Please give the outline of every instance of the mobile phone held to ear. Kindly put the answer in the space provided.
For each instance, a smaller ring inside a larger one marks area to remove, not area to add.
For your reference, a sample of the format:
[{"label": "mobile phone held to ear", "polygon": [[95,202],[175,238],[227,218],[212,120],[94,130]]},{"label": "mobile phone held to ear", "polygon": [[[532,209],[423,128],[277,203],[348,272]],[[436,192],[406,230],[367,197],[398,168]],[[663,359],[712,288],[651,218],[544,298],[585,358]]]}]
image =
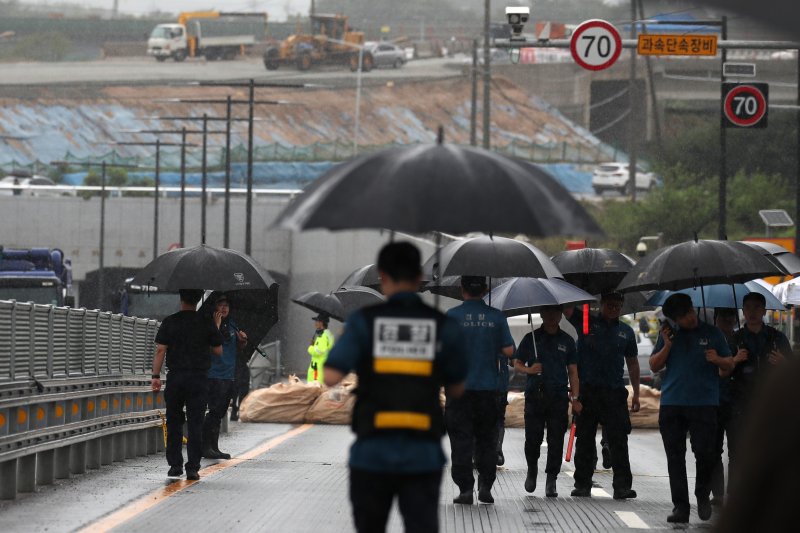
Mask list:
[{"label": "mobile phone held to ear", "polygon": [[674,339],[675,332],[674,328],[670,322],[666,320],[662,320],[664,321],[661,321],[661,329],[667,333],[669,339],[672,340]]}]

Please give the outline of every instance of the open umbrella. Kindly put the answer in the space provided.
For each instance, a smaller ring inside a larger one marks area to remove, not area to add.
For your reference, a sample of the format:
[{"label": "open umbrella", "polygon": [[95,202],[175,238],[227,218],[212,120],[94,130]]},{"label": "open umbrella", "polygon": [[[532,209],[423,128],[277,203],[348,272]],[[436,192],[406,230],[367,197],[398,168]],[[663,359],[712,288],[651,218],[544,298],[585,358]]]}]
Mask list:
[{"label": "open umbrella", "polygon": [[379,275],[376,264],[369,264],[355,270],[345,278],[339,287],[348,287],[361,286],[368,287],[377,291],[380,290],[381,284]]},{"label": "open umbrella", "polygon": [[575,305],[597,301],[591,294],[561,279],[513,278],[491,291],[484,299],[487,303],[491,300],[492,306],[503,311],[506,316],[514,316],[538,312],[541,307],[553,305]]},{"label": "open umbrella", "polygon": [[[237,326],[247,334],[248,342],[245,348],[251,354],[263,341],[270,330],[278,321],[278,286],[274,285],[270,290],[261,289],[224,292],[230,303],[230,317]],[[216,299],[223,292],[215,291],[208,294],[199,311],[210,317],[212,316]]]},{"label": "open umbrella", "polygon": [[382,303],[386,301],[385,297],[380,293],[368,287],[360,286],[347,286],[336,289],[332,294],[341,302],[344,312],[344,317],[355,311],[365,307]]},{"label": "open umbrella", "polygon": [[357,157],[329,170],[292,201],[276,220],[274,226],[297,230],[323,228],[334,230],[368,228],[381,228],[418,234],[434,231],[461,234],[477,231],[500,233],[522,233],[535,236],[602,234],[602,230],[581,205],[548,173],[540,167],[484,149],[444,144],[441,128],[437,143],[390,148]]},{"label": "open umbrella", "polygon": [[178,249],[166,252],[149,263],[135,275],[132,284],[154,287],[161,291],[176,292],[181,289],[195,289],[227,291],[258,289],[270,290],[275,282],[266,269],[249,256],[235,250],[218,248],[204,245]]},{"label": "open umbrella", "polygon": [[[463,300],[460,276],[446,276],[437,281],[427,281],[421,287],[420,292],[430,292],[437,295],[443,296],[457,300]],[[510,280],[512,278],[490,278],[491,283],[489,289],[491,290]]]},{"label": "open umbrella", "polygon": [[583,248],[583,249],[563,251],[552,257],[552,261],[562,274],[566,281],[593,294],[601,294],[615,289],[635,264],[633,260],[621,253],[612,249]]},{"label": "open umbrella", "polygon": [[[766,302],[766,308],[772,310],[785,310],[784,305],[773,295],[771,291],[754,281],[732,286],[728,284],[706,285],[701,288],[687,288],[675,292],[683,293],[691,296],[694,307],[706,307],[713,308],[717,307],[741,309],[743,305],[743,299],[746,294],[756,292],[764,295]],[[648,300],[648,304],[655,306],[661,306],[673,292],[669,291],[655,291]],[[702,302],[705,297],[705,304]],[[734,292],[736,298],[734,302]]]},{"label": "open umbrella", "polygon": [[317,291],[312,291],[300,294],[292,298],[292,302],[296,303],[316,313],[325,313],[337,320],[343,322],[346,315],[342,302],[335,295],[321,293]]},{"label": "open umbrella", "polygon": [[747,245],[756,248],[770,259],[781,267],[790,275],[794,276],[800,273],[800,258],[782,246],[770,242],[752,241],[741,241]]}]

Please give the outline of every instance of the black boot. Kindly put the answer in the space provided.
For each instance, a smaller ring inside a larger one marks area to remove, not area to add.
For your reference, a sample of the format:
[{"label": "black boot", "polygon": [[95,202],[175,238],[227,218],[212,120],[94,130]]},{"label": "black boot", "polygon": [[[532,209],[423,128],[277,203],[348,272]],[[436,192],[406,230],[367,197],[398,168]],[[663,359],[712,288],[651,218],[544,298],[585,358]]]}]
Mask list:
[{"label": "black boot", "polygon": [[532,469],[529,469],[524,483],[524,488],[526,492],[531,493],[535,491],[537,476],[537,472],[536,468]]},{"label": "black boot", "polygon": [[227,460],[231,458],[231,455],[220,451],[218,442],[219,440],[220,430],[221,429],[217,428],[213,430],[212,441],[212,449],[217,455],[219,459]]},{"label": "black boot", "polygon": [[545,493],[546,497],[557,497],[558,495],[556,485],[556,481],[557,477],[554,475],[548,475],[546,480],[546,484]]},{"label": "black boot", "polygon": [[231,408],[230,421],[238,421],[239,419],[238,411],[238,406],[234,404]]},{"label": "black boot", "polygon": [[473,491],[471,487],[470,489],[466,490],[460,492],[458,496],[453,499],[453,503],[456,504],[472,505],[474,500],[473,499]]},{"label": "black boot", "polygon": [[479,486],[478,497],[479,502],[487,504],[494,504],[494,499],[491,493],[491,487],[487,486]]},{"label": "black boot", "polygon": [[202,452],[201,454],[203,458],[212,459],[220,459],[219,454],[213,448],[214,443],[213,438],[213,430],[210,425],[205,424],[203,425],[202,440]]}]

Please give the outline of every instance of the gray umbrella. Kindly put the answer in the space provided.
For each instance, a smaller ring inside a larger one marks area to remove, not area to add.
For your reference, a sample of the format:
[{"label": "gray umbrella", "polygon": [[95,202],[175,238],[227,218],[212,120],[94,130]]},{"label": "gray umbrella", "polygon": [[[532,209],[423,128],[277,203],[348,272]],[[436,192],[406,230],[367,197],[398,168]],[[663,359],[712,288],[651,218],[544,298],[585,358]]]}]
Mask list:
[{"label": "gray umbrella", "polygon": [[336,289],[332,294],[339,299],[341,303],[346,316],[355,311],[365,307],[382,303],[386,301],[385,297],[380,293],[368,287],[362,286],[347,286]]},{"label": "gray umbrella", "polygon": [[350,287],[361,286],[368,287],[375,290],[380,290],[380,277],[377,269],[377,265],[373,264],[369,264],[355,270],[345,278],[339,287]]},{"label": "gray umbrella", "polygon": [[782,246],[770,242],[750,241],[742,241],[743,243],[760,251],[769,259],[780,266],[789,274],[794,276],[800,273],[800,258]]},{"label": "gray umbrella", "polygon": [[294,296],[291,300],[295,303],[317,313],[324,313],[337,320],[343,322],[346,315],[342,302],[335,295],[321,293],[317,291],[311,291]]},{"label": "gray umbrella", "polygon": [[484,299],[488,304],[490,300],[492,306],[503,311],[506,316],[515,316],[538,312],[542,306],[565,305],[574,305],[595,302],[595,298],[587,292],[565,281],[556,279],[514,278],[491,291]]}]

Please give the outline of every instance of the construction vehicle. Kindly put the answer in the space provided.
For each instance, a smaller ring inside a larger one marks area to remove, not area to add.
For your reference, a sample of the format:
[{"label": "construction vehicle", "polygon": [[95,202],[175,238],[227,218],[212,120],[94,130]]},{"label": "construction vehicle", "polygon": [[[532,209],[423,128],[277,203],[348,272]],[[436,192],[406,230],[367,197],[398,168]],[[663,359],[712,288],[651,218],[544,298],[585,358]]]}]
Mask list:
[{"label": "construction vehicle", "polygon": [[359,56],[361,55],[362,70],[367,72],[373,69],[374,59],[370,52],[362,49],[365,42],[365,36],[363,32],[352,31],[348,25],[348,17],[341,15],[320,15],[312,14],[310,18],[311,34],[295,33],[274,46],[268,47],[263,56],[264,64],[267,70],[276,70],[282,65],[295,65],[298,70],[305,71],[317,64],[331,64],[348,65],[353,72],[359,69]]},{"label": "construction vehicle", "polygon": [[124,315],[160,320],[180,310],[179,296],[174,293],[161,292],[155,287],[145,286],[132,283],[134,278],[132,277],[125,280],[124,286],[118,293],[115,303],[115,311]]},{"label": "construction vehicle", "polygon": [[182,61],[187,57],[196,57],[203,56],[208,60],[224,59],[230,60],[252,48],[256,43],[264,40],[266,33],[267,13],[198,11],[180,13],[177,23],[160,24],[155,27],[148,40],[147,53],[161,62],[171,58],[178,62]]},{"label": "construction vehicle", "polygon": [[12,300],[42,304],[74,306],[74,295],[72,295],[72,272],[70,260],[64,258],[64,253],[59,249],[40,248],[18,249],[11,249],[0,247],[0,300]]}]

